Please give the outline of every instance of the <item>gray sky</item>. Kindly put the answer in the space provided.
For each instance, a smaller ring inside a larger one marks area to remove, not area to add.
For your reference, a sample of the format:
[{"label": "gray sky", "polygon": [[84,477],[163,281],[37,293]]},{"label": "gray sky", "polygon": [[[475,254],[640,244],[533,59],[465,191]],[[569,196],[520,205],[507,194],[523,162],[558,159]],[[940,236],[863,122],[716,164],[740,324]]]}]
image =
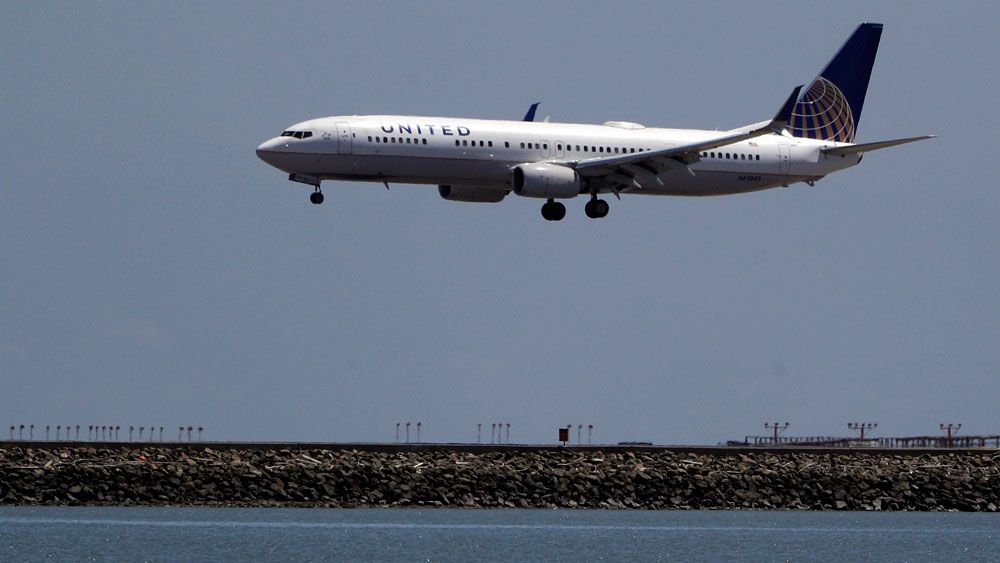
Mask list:
[{"label": "gray sky", "polygon": [[[939,422],[961,422],[965,433],[1000,433],[997,399],[1000,394],[1000,199],[995,114],[986,106],[998,89],[995,3],[931,4],[700,3],[514,3],[64,3],[8,2],[0,29],[0,122],[4,131],[0,200],[0,429],[13,424],[205,425],[213,439],[392,440],[395,421],[423,421],[425,440],[474,441],[476,423],[511,422],[513,441],[552,442],[558,425],[594,423],[596,441],[649,440],[661,443],[708,443],[762,432],[763,420],[790,420],[795,435],[847,435],[847,420],[878,421],[881,435],[934,434]],[[810,81],[860,21],[883,21],[885,29],[859,130],[859,142],[931,133],[941,138],[868,155],[862,165],[816,184],[717,199],[625,197],[603,221],[587,220],[577,199],[561,224],[542,221],[537,200],[510,197],[500,205],[447,203],[430,187],[327,182],[327,204],[309,205],[308,190],[257,160],[252,149],[293,122],[326,115],[384,113],[518,119],[533,100],[555,121],[597,123],[617,118],[670,127],[732,128],[771,117],[792,87]]]}]

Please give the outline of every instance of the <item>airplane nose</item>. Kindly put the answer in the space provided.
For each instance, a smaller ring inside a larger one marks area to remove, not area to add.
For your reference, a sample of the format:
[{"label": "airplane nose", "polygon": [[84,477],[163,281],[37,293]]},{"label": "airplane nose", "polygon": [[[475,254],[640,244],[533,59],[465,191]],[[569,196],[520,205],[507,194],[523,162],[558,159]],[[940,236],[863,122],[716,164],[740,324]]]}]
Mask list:
[{"label": "airplane nose", "polygon": [[281,142],[277,137],[264,142],[256,148],[256,154],[259,159],[272,166],[277,166],[277,164],[281,154],[280,146]]}]

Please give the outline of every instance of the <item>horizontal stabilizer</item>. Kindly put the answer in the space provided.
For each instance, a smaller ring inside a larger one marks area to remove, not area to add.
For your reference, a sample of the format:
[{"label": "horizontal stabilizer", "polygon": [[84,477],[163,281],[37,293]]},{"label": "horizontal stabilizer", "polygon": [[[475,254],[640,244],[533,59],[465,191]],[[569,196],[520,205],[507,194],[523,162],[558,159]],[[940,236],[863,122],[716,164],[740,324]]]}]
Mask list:
[{"label": "horizontal stabilizer", "polygon": [[820,149],[822,153],[833,156],[837,155],[842,156],[858,154],[909,143],[927,139],[935,138],[937,135],[926,135],[922,136],[860,144]]}]

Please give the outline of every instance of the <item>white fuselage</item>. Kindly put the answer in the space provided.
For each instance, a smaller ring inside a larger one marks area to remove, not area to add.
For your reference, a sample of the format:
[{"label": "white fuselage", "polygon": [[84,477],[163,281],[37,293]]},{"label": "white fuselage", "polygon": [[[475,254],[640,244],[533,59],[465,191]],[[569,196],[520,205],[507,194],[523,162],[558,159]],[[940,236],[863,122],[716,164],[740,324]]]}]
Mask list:
[{"label": "white fuselage", "polygon": [[[719,131],[655,128],[621,122],[594,125],[409,116],[336,116],[310,120],[291,126],[285,135],[265,141],[256,151],[262,160],[292,175],[305,175],[322,180],[346,180],[425,184],[476,186],[502,190],[511,189],[511,169],[517,165],[544,161],[553,163],[570,162],[671,148],[719,136]],[[659,172],[657,182],[644,182],[620,191],[636,194],[702,196],[744,193],[806,181],[815,181],[830,173],[858,164],[860,156],[829,156],[820,152],[821,148],[839,146],[835,142],[793,137],[787,134],[770,134],[699,153],[700,161]],[[601,187],[591,187],[581,191],[610,191]],[[294,132],[312,133],[297,139]]]}]

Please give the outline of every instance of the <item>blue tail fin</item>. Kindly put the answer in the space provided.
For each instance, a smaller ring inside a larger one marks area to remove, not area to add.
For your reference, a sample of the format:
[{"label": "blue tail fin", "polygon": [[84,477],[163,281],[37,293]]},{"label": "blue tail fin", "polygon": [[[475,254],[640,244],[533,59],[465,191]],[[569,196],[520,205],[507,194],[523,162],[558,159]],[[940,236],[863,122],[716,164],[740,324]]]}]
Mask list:
[{"label": "blue tail fin", "polygon": [[800,98],[793,112],[789,130],[793,136],[853,143],[858,126],[867,89],[882,31],[882,24],[872,23],[862,23]]}]

